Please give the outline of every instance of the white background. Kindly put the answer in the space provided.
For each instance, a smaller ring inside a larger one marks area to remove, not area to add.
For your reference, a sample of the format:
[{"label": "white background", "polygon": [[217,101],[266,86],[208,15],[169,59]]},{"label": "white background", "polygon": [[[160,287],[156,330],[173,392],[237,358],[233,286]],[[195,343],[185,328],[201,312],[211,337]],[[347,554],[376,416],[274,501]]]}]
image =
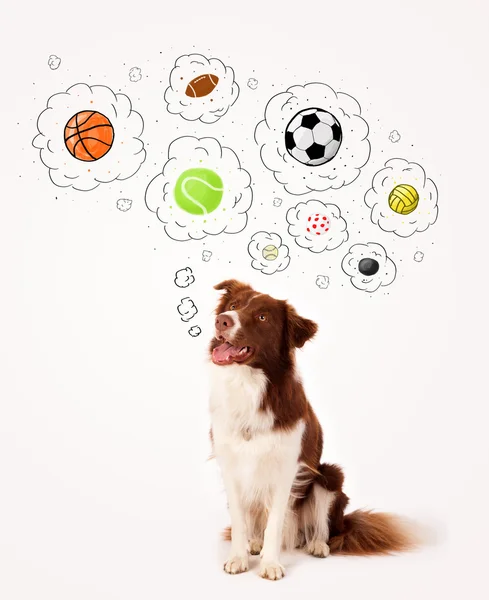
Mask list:
[{"label": "white background", "polygon": [[[487,8],[484,2],[358,2],[258,3],[148,3],[100,2],[76,6],[65,2],[12,4],[1,23],[2,83],[0,262],[0,597],[10,600],[110,600],[203,597],[248,597],[293,598],[307,593],[332,598],[482,598],[487,581],[487,413],[487,109]],[[298,553],[284,556],[287,578],[277,583],[260,580],[256,570],[234,578],[221,570],[227,549],[218,534],[228,522],[225,499],[214,462],[205,462],[209,452],[205,359],[217,294],[211,286],[228,276],[247,280],[260,290],[291,301],[300,313],[319,322],[319,335],[298,356],[308,395],[324,427],[325,460],[343,465],[351,508],[366,506],[400,513],[425,522],[436,539],[418,554],[369,559],[331,557],[324,562]],[[285,211],[302,199],[287,195],[261,163],[252,133],[271,95],[315,79],[357,97],[370,128],[372,156],[356,183],[321,197],[339,204],[350,226],[350,240],[336,251],[315,255],[296,246],[285,230]],[[145,121],[146,162],[134,178],[85,192],[54,187],[31,142],[36,133],[36,120],[51,95],[77,82],[100,83],[128,94]],[[235,150],[253,180],[254,198],[249,224],[242,234],[186,243],[173,242],[144,203],[144,187],[164,166],[169,142],[182,134],[213,135]],[[372,225],[362,196],[385,159],[398,156],[419,162],[439,188],[440,217],[433,227],[404,241]],[[236,105],[215,125],[189,123],[167,112],[163,97],[175,58],[194,51],[217,57],[233,67],[241,92]],[[352,242],[379,241],[399,267],[396,282],[372,295],[354,289],[338,265]],[[292,252],[290,268],[269,277],[252,269],[246,247],[252,234],[262,229],[280,233]],[[200,311],[190,324],[181,323],[175,307],[186,294],[192,297]],[[186,291],[172,284],[176,269],[191,266],[197,281]],[[133,199],[132,210],[122,214],[115,206],[120,196]],[[314,285],[317,274],[328,274],[332,285],[324,291]],[[46,63],[50,53],[62,57],[60,69],[51,72]],[[142,68],[143,80],[131,83],[127,72],[134,66]],[[195,339],[186,334],[191,323],[202,326],[202,335]],[[403,136],[395,146],[387,139],[392,128]],[[200,260],[203,247],[214,251],[209,264]],[[421,264],[411,258],[418,248],[426,254]],[[249,76],[259,80],[256,91],[246,87]],[[275,195],[284,199],[281,208],[271,206]]]}]

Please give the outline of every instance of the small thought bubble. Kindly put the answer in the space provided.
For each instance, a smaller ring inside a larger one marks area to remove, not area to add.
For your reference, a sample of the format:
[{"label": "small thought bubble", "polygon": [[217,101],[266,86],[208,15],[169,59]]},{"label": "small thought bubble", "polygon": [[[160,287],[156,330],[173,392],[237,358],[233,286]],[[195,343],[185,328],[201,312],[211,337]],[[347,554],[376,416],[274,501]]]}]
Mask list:
[{"label": "small thought bubble", "polygon": [[137,67],[134,67],[130,69],[129,74],[129,78],[131,82],[136,82],[140,81],[142,77],[141,70],[141,69]]},{"label": "small thought bubble", "polygon": [[196,337],[200,335],[201,333],[201,328],[198,326],[193,325],[188,331],[189,335],[192,337]]},{"label": "small thought bubble", "polygon": [[273,205],[276,207],[280,207],[282,203],[282,199],[277,197],[273,199]]},{"label": "small thought bubble", "polygon": [[174,282],[177,286],[181,288],[185,288],[192,284],[195,280],[195,278],[190,267],[185,268],[180,270],[176,272]]},{"label": "small thought bubble", "polygon": [[117,200],[117,209],[123,212],[127,211],[131,208],[132,204],[132,200],[122,198]]},{"label": "small thought bubble", "polygon": [[416,251],[414,255],[414,261],[419,262],[421,262],[424,258],[424,253],[420,251]]},{"label": "small thought bubble", "polygon": [[250,78],[247,83],[248,87],[253,90],[254,90],[257,88],[258,84],[258,80],[254,78]]},{"label": "small thought bubble", "polygon": [[191,320],[198,312],[197,308],[192,300],[188,297],[182,299],[180,304],[177,309],[181,317],[181,321],[187,322]]},{"label": "small thought bubble", "polygon": [[392,130],[389,136],[389,140],[393,143],[396,143],[402,138],[397,130]]},{"label": "small thought bubble", "polygon": [[55,55],[50,55],[48,59],[48,65],[52,70],[56,70],[60,66],[61,60],[60,58]]},{"label": "small thought bubble", "polygon": [[212,252],[207,250],[203,250],[202,255],[202,260],[205,262],[209,262],[212,256]]},{"label": "small thought bubble", "polygon": [[316,279],[316,285],[321,289],[327,289],[329,285],[329,277],[327,276],[322,275],[318,275]]}]

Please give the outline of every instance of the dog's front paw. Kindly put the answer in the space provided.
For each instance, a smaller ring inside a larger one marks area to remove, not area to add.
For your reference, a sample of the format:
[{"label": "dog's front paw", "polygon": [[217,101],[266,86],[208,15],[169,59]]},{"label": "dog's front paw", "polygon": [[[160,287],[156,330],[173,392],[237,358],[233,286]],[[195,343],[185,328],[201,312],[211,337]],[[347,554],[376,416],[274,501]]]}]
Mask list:
[{"label": "dog's front paw", "polygon": [[232,574],[237,574],[245,572],[248,570],[248,556],[234,556],[227,560],[224,565],[224,569],[227,573]]},{"label": "dog's front paw", "polygon": [[259,555],[261,552],[263,543],[258,539],[251,539],[249,543],[249,550],[251,555]]},{"label": "dog's front paw", "polygon": [[282,579],[285,575],[285,571],[284,567],[277,562],[262,561],[260,568],[260,577],[271,580],[277,580]]},{"label": "dog's front paw", "polygon": [[330,554],[330,549],[327,543],[322,541],[317,540],[308,543],[307,548],[308,553],[316,557],[325,558]]}]

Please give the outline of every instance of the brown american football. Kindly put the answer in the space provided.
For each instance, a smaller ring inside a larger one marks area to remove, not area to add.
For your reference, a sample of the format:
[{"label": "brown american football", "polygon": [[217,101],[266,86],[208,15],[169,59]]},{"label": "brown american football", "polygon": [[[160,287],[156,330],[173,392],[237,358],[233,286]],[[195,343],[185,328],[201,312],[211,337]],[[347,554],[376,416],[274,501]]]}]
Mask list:
[{"label": "brown american football", "polygon": [[187,86],[185,93],[188,97],[198,98],[206,96],[212,92],[215,88],[218,83],[219,79],[216,74],[204,74],[197,77],[191,80]]}]

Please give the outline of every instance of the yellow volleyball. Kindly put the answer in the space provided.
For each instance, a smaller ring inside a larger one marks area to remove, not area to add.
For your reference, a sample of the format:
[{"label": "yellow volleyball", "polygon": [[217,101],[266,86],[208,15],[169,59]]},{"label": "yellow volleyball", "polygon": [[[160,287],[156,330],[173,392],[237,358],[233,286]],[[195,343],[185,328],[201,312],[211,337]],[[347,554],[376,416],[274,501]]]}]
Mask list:
[{"label": "yellow volleyball", "polygon": [[414,211],[417,207],[419,202],[419,195],[417,191],[413,186],[406,184],[399,184],[389,194],[388,202],[391,209],[398,214],[407,215]]}]

